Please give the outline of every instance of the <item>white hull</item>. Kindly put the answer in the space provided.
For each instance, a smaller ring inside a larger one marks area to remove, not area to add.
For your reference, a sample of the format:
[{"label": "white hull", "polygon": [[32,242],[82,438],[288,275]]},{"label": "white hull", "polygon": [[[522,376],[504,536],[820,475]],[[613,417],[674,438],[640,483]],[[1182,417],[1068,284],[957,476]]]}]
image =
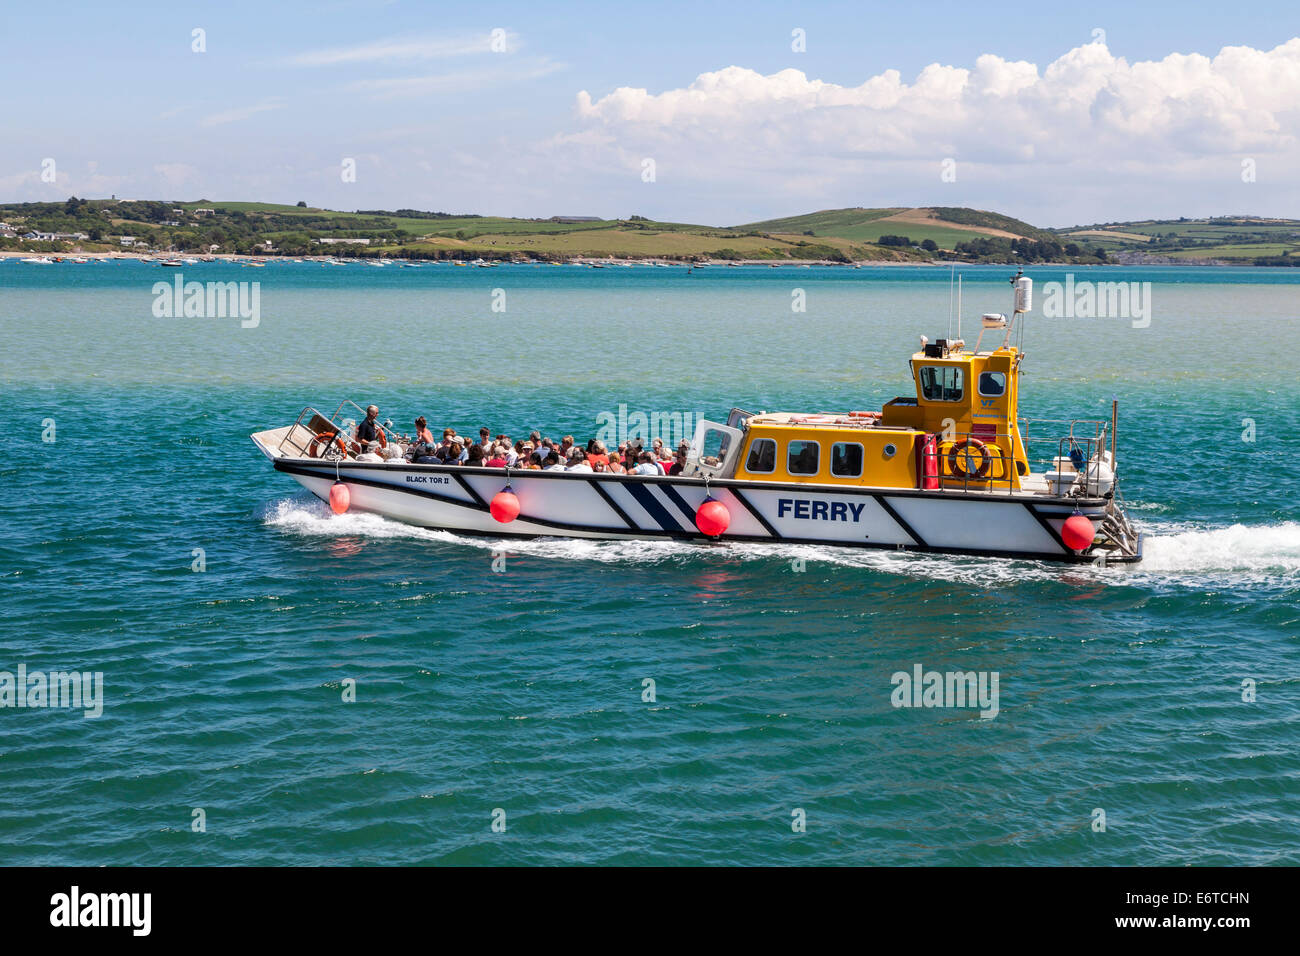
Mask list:
[{"label": "white hull", "polygon": [[[725,540],[818,544],[1079,562],[1096,561],[1097,553],[1071,551],[1061,540],[1060,527],[1077,509],[1100,528],[1108,508],[1105,499],[1066,499],[1040,494],[857,488],[716,479],[687,478],[512,470],[401,463],[330,462],[296,457],[279,457],[258,442],[275,466],[326,502],[336,477],[348,486],[351,510],[370,512],[417,526],[504,537],[560,536],[599,539],[671,538],[709,540],[694,524],[694,512],[708,495],[725,504],[731,517]],[[488,502],[508,484],[520,501],[520,516],[506,524],[492,518]]]}]

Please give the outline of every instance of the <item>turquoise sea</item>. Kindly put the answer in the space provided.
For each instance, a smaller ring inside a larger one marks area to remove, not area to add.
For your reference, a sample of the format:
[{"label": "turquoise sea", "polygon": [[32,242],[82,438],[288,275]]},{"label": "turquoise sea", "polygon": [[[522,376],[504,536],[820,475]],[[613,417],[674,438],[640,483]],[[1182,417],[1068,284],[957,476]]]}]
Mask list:
[{"label": "turquoise sea", "polygon": [[[493,572],[492,543],[356,515],[337,517],[262,460],[247,435],[291,421],[303,406],[372,401],[401,426],[423,413],[435,429],[594,434],[600,412],[866,409],[910,390],[906,361],[921,334],[944,336],[950,320],[947,268],[475,268],[193,264],[184,279],[260,282],[260,324],[244,329],[237,318],[156,318],[152,286],[173,271],[137,262],[41,266],[0,261],[0,421],[10,442],[0,500],[0,672],[102,672],[103,715],[58,708],[0,708],[0,864],[1300,864],[1300,352],[1300,269],[1073,268],[1076,280],[1151,282],[1151,321],[1030,317],[1020,413],[1033,418],[1104,418],[1119,399],[1119,476],[1148,555],[1140,566],[1100,568],[782,546],[540,541],[510,544],[504,572]],[[891,674],[924,670],[998,672],[1001,709],[991,720],[968,708],[894,708]],[[971,342],[980,312],[1009,310],[1009,268],[963,268],[964,333]],[[1056,267],[1027,270],[1038,286],[1065,278]]]}]

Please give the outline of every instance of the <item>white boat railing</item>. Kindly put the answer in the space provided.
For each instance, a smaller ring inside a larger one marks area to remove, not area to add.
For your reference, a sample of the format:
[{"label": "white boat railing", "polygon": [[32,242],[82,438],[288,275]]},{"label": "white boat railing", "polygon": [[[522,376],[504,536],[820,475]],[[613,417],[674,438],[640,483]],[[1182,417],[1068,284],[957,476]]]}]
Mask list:
[{"label": "white boat railing", "polygon": [[[281,456],[290,456],[339,460],[361,451],[355,442],[354,435],[357,423],[366,417],[365,409],[350,400],[343,400],[332,415],[327,416],[312,406],[304,408],[281,442],[277,453]],[[401,438],[392,428],[390,423],[377,423],[389,441],[397,441]],[[342,447],[334,440],[340,436],[343,442]]]}]

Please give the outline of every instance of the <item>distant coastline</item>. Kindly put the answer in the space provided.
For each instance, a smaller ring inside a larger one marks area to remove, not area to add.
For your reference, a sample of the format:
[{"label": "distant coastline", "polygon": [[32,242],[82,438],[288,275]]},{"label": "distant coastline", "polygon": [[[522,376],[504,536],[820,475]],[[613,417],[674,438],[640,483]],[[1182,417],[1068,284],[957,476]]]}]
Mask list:
[{"label": "distant coastline", "polygon": [[726,227],[658,221],[635,215],[623,219],[571,216],[531,219],[451,214],[410,209],[341,211],[253,202],[70,199],[60,202],[0,204],[0,256],[75,255],[117,258],[188,256],[484,262],[574,262],[592,264],[631,262],[697,265],[753,264],[906,265],[978,264],[1300,266],[1300,221],[1245,216],[1100,224],[1047,230],[999,213],[962,207],[847,208]]}]

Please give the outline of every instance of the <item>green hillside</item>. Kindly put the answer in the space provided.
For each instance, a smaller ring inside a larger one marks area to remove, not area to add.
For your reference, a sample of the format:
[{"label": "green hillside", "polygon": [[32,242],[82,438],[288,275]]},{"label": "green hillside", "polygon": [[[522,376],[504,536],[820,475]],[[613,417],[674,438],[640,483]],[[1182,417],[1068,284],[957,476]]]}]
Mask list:
[{"label": "green hillside", "polygon": [[410,209],[337,211],[308,206],[240,201],[89,200],[72,197],[65,201],[0,205],[0,220],[9,224],[16,236],[0,237],[0,249],[34,252],[112,251],[304,256],[318,254],[446,259],[491,259],[656,258],[686,261],[746,259],[851,262],[956,260],[978,262],[1102,261],[1087,245],[1058,242],[1058,236],[1001,214],[962,208],[839,209],[733,227],[655,221],[639,216],[613,220],[575,218],[527,219],[459,214]]},{"label": "green hillside", "polygon": [[1123,258],[1155,257],[1172,261],[1209,260],[1231,264],[1300,265],[1300,221],[1252,216],[1236,216],[1199,219],[1153,220],[1100,223],[1053,230],[1062,240],[1079,241],[1098,246]]},{"label": "green hillside", "polygon": [[826,210],[809,214],[747,224],[734,228],[772,233],[808,234],[874,242],[884,235],[905,235],[919,242],[932,238],[941,248],[949,249],[978,235],[999,236],[1004,234],[1039,241],[1056,240],[1052,233],[1004,215],[959,207],[887,207]]}]

